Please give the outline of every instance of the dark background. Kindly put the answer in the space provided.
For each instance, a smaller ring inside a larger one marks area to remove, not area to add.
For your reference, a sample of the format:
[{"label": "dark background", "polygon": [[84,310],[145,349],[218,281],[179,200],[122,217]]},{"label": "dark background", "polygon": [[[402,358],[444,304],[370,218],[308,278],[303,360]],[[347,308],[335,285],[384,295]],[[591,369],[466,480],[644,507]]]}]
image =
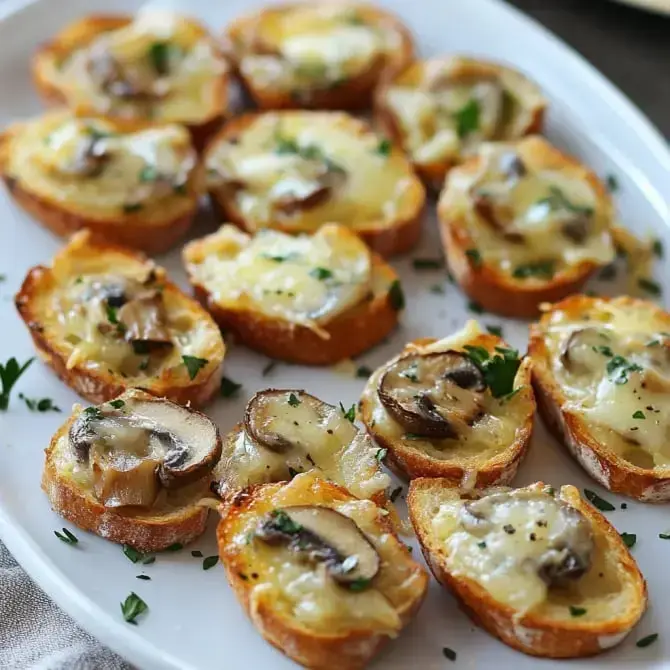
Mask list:
[{"label": "dark background", "polygon": [[670,16],[649,13],[608,0],[506,0],[537,20],[578,51],[619,88],[644,112],[666,137],[670,140]]}]

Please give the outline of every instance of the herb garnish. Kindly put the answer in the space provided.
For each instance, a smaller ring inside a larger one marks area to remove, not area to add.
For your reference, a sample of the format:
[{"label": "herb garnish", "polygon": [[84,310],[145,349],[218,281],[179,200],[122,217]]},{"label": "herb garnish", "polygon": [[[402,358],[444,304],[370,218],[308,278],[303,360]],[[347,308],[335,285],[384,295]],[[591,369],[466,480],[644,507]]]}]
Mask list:
[{"label": "herb garnish", "polygon": [[349,583],[348,586],[349,590],[355,592],[359,592],[365,590],[370,584],[372,580],[370,579],[359,578]]},{"label": "herb garnish", "polygon": [[129,545],[124,544],[122,549],[124,554],[132,563],[136,563],[142,559],[144,555],[133,547]]},{"label": "herb garnish", "polygon": [[402,439],[409,440],[420,440],[425,439],[424,436],[414,433],[409,432],[402,435]]},{"label": "herb garnish", "polygon": [[364,378],[366,379],[370,377],[372,373],[372,369],[367,366],[363,365],[362,365],[357,368],[356,373],[356,377],[359,378]]},{"label": "herb garnish", "polygon": [[145,580],[151,580],[151,577],[147,575],[141,574],[140,575],[136,575],[136,579]]},{"label": "herb garnish", "polygon": [[354,423],[356,416],[356,406],[354,403],[347,411],[341,402],[339,404],[342,413],[345,419],[346,419],[352,423]]},{"label": "herb garnish", "polygon": [[438,258],[434,259],[428,258],[416,258],[412,260],[412,265],[415,270],[435,270],[440,269],[444,267],[444,260]]},{"label": "herb garnish", "polygon": [[84,409],[83,412],[86,416],[89,421],[102,419],[104,416],[102,412],[99,408],[94,406],[91,406]]},{"label": "herb garnish", "polygon": [[116,399],[109,402],[110,406],[115,409],[119,409],[125,405],[124,401],[120,399]]},{"label": "herb garnish", "polygon": [[659,258],[664,258],[664,250],[662,241],[659,239],[655,239],[652,244],[652,250],[655,255]]},{"label": "herb garnish", "polygon": [[636,642],[636,646],[640,648],[644,648],[650,645],[656,641],[658,637],[658,633],[654,633],[640,639]]},{"label": "herb garnish", "polygon": [[309,275],[317,279],[318,280],[323,281],[329,279],[333,277],[333,272],[326,268],[321,267],[317,267],[309,271]]},{"label": "herb garnish", "polygon": [[375,459],[380,463],[383,461],[386,456],[388,452],[388,449],[384,448],[379,448],[376,453],[375,455]]},{"label": "herb garnish", "polygon": [[465,251],[465,254],[470,260],[471,265],[475,268],[481,267],[482,263],[482,258],[480,253],[478,249],[474,248],[470,248]]},{"label": "herb garnish", "polygon": [[52,398],[32,399],[27,397],[20,393],[18,397],[24,401],[29,410],[33,411],[42,412],[54,411],[55,412],[61,412],[62,410],[54,404]]},{"label": "herb garnish", "polygon": [[478,303],[473,300],[469,300],[467,306],[468,310],[472,312],[477,314],[481,314],[485,312],[484,308]]},{"label": "herb garnish", "polygon": [[276,361],[269,361],[264,367],[262,370],[262,376],[264,377],[270,374],[273,370],[276,367],[277,363]]},{"label": "herb garnish", "polygon": [[288,260],[293,260],[301,256],[296,252],[290,252],[281,256],[280,254],[275,255],[267,253],[262,254],[262,257],[275,262],[280,263],[284,262]]},{"label": "herb garnish", "polygon": [[203,555],[202,551],[198,550],[192,550],[191,553],[192,556],[198,558],[202,558],[203,556]]},{"label": "herb garnish", "polygon": [[294,534],[298,533],[302,530],[302,526],[294,521],[287,513],[279,509],[275,509],[270,514],[272,521],[272,525],[280,531],[289,534]]},{"label": "herb garnish", "polygon": [[385,138],[380,140],[374,152],[382,156],[387,157],[391,154],[392,146],[391,141]]},{"label": "herb garnish", "polygon": [[183,355],[182,358],[183,363],[187,369],[190,380],[194,380],[198,373],[203,367],[207,365],[208,359],[201,358],[187,355]]},{"label": "herb garnish", "polygon": [[58,539],[67,544],[72,545],[76,545],[79,541],[77,537],[70,531],[66,528],[62,528],[62,533],[58,532],[59,531],[54,531],[54,533]]},{"label": "herb garnish", "polygon": [[480,106],[478,101],[474,99],[470,99],[454,116],[456,123],[456,128],[458,136],[462,139],[472,132],[478,130],[480,125]]},{"label": "herb garnish", "polygon": [[619,534],[621,538],[624,543],[629,549],[633,547],[636,543],[637,538],[636,534],[632,533],[623,532]]},{"label": "herb garnish", "polygon": [[585,608],[569,605],[569,609],[571,616],[576,617],[582,616],[588,612]]},{"label": "herb garnish", "polygon": [[390,303],[393,309],[399,311],[405,308],[405,296],[399,279],[395,279],[390,286],[388,294]]},{"label": "herb garnish", "polygon": [[496,354],[492,357],[486,348],[479,346],[466,345],[464,348],[468,356],[482,372],[486,383],[494,397],[499,398],[507,396],[514,391],[514,380],[521,362],[517,350],[501,347],[495,347]]},{"label": "herb garnish", "polygon": [[606,367],[608,375],[613,378],[614,383],[620,385],[628,383],[628,373],[638,372],[642,372],[643,368],[637,364],[631,363],[626,359],[619,355],[614,355],[609,361]]},{"label": "herb garnish", "polygon": [[485,325],[486,330],[491,334],[497,337],[502,338],[503,336],[503,330],[502,326],[498,325]]},{"label": "herb garnish", "polygon": [[178,542],[175,542],[164,549],[163,551],[168,552],[174,552],[179,551],[183,548],[183,544]]},{"label": "herb garnish", "polygon": [[526,279],[532,277],[536,277],[544,279],[552,279],[555,273],[555,261],[539,261],[517,266],[513,272],[513,278]]},{"label": "herb garnish", "polygon": [[212,555],[204,558],[202,566],[204,570],[208,570],[216,565],[219,559],[219,555]]},{"label": "herb garnish", "polygon": [[136,618],[141,614],[148,610],[148,606],[138,595],[133,592],[131,592],[124,602],[120,604],[123,616],[126,622],[136,625],[137,623]]},{"label": "herb garnish", "polygon": [[617,177],[613,174],[608,174],[606,177],[606,181],[607,189],[612,193],[616,192],[619,188],[619,183]]},{"label": "herb garnish", "polygon": [[615,510],[615,506],[592,491],[588,489],[584,489],[584,493],[587,500],[591,502],[594,507],[601,511],[611,511]]},{"label": "herb garnish", "polygon": [[590,216],[594,213],[592,207],[576,205],[567,198],[561,189],[555,186],[551,186],[549,189],[549,195],[537,201],[537,204],[546,204],[551,210],[565,210],[572,213]]},{"label": "herb garnish", "polygon": [[149,49],[148,55],[152,65],[157,74],[162,75],[168,74],[169,70],[169,66],[170,54],[173,49],[173,45],[168,42],[159,41],[152,44]]},{"label": "herb garnish", "polygon": [[457,654],[453,649],[446,647],[445,646],[442,650],[444,657],[451,661],[456,661],[457,655]]},{"label": "herb garnish", "polygon": [[242,388],[242,384],[234,381],[224,376],[221,381],[220,388],[220,393],[222,397],[231,397],[235,395],[238,390]]},{"label": "herb garnish", "polygon": [[23,365],[19,365],[17,358],[11,357],[5,365],[0,364],[0,380],[2,388],[0,395],[0,411],[5,411],[8,407],[10,394],[12,389],[22,374],[24,373],[34,360],[34,358],[29,358]]},{"label": "herb garnish", "polygon": [[288,401],[288,404],[293,407],[296,407],[301,404],[300,400],[298,398],[294,393],[290,393]]},{"label": "herb garnish", "polygon": [[639,287],[644,291],[650,294],[655,296],[659,296],[662,294],[662,290],[661,285],[657,282],[651,279],[647,278],[639,278],[637,283]]},{"label": "herb garnish", "polygon": [[644,413],[640,410],[637,410],[637,411],[633,413],[632,418],[640,420],[642,420],[646,418]]},{"label": "herb garnish", "polygon": [[660,539],[669,540],[670,540],[670,533],[660,533],[659,536]]}]

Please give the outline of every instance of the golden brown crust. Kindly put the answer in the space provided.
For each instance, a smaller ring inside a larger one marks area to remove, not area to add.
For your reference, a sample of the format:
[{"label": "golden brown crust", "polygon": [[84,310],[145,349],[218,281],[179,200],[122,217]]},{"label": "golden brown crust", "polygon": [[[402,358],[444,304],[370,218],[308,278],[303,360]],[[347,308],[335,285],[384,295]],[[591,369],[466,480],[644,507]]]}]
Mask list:
[{"label": "golden brown crust", "polygon": [[665,322],[670,330],[670,314],[650,302],[626,296],[615,298],[598,297],[594,298],[576,294],[556,304],[545,306],[545,312],[539,322],[531,325],[528,354],[532,361],[532,378],[540,415],[552,434],[563,444],[589,475],[610,491],[630,496],[644,502],[667,502],[670,498],[670,472],[667,468],[651,470],[634,465],[611,450],[592,435],[586,422],[578,414],[562,410],[568,400],[552,372],[548,349],[545,342],[545,328],[555,311],[563,311],[576,317],[600,303],[614,303],[622,307],[643,305]]},{"label": "golden brown crust", "polygon": [[257,41],[257,24],[268,13],[281,12],[300,5],[295,3],[287,3],[272,7],[267,7],[237,19],[228,25],[225,34],[225,39],[230,46],[227,51],[242,84],[257,106],[262,109],[287,109],[362,110],[371,107],[375,88],[379,82],[410,62],[414,55],[414,46],[411,34],[399,18],[385,10],[366,4],[352,4],[355,8],[369,19],[390,26],[399,36],[400,44],[395,48],[390,57],[377,58],[366,70],[333,86],[302,91],[280,90],[259,86],[240,72],[240,64],[244,50]]},{"label": "golden brown crust", "polygon": [[[496,485],[505,485],[511,482],[528,450],[532,437],[535,402],[531,384],[531,365],[529,359],[524,359],[516,378],[515,387],[523,387],[517,395],[524,398],[528,405],[528,411],[523,424],[516,433],[514,442],[500,453],[477,465],[459,463],[458,456],[454,453],[451,460],[438,459],[414,449],[408,449],[402,442],[391,440],[381,434],[373,419],[374,405],[366,393],[362,396],[359,407],[362,420],[368,432],[379,445],[387,450],[384,462],[399,476],[405,478],[438,477],[450,482],[450,487],[468,486],[475,488],[484,488]],[[483,346],[488,349],[497,346],[507,346],[503,340],[492,335],[481,334],[468,343],[473,346]],[[414,341],[406,346],[402,353],[407,353],[419,347],[428,345],[436,341],[433,337]]]},{"label": "golden brown crust", "polygon": [[635,591],[635,602],[631,604],[628,611],[613,611],[610,621],[590,621],[573,618],[569,620],[558,620],[532,613],[521,615],[511,607],[498,601],[475,580],[449,571],[446,550],[431,537],[430,528],[432,513],[424,508],[423,495],[450,486],[449,482],[441,479],[416,479],[411,482],[407,500],[411,522],[416,532],[425,558],[436,579],[454,594],[463,610],[480,626],[510,646],[529,655],[553,658],[585,657],[601,653],[621,641],[634,627],[646,609],[647,601],[646,583],[637,565],[620,536],[603,515],[581,499],[576,489],[570,487],[570,504],[580,510],[592,524],[595,532],[604,537],[610,551],[616,554],[619,571],[623,578],[633,584]]},{"label": "golden brown crust", "polygon": [[[579,291],[585,282],[602,266],[594,261],[583,261],[563,268],[549,280],[535,278],[519,279],[489,263],[469,256],[466,252],[477,247],[476,241],[464,217],[451,212],[446,196],[451,179],[462,173],[475,173],[481,165],[481,157],[474,156],[449,173],[438,206],[439,228],[448,266],[451,273],[466,295],[487,311],[509,317],[530,318],[537,316],[542,303],[557,301],[572,293]],[[548,168],[569,166],[580,171],[605,208],[611,211],[611,201],[605,187],[596,175],[574,158],[561,152],[538,137],[530,137],[518,143],[519,151],[539,153],[547,163]]]},{"label": "golden brown crust", "polygon": [[[285,484],[267,484],[247,488],[236,496],[218,526],[217,533],[219,552],[230,585],[245,611],[261,635],[271,644],[298,663],[314,670],[358,670],[366,666],[372,658],[388,641],[389,637],[359,626],[342,633],[321,633],[300,624],[297,620],[284,616],[275,609],[267,598],[252,598],[252,586],[245,572],[246,564],[235,548],[232,538],[237,520],[240,516],[253,510],[258,500],[271,495]],[[428,585],[428,577],[422,567],[414,563],[413,576],[418,582],[414,596],[398,613],[404,626],[412,619],[423,601]],[[312,485],[315,503],[327,506],[331,502],[351,500],[356,499],[343,488],[331,482],[315,479]],[[391,522],[386,517],[379,522],[394,544],[400,544]],[[412,560],[408,552],[406,562],[412,564]]]}]

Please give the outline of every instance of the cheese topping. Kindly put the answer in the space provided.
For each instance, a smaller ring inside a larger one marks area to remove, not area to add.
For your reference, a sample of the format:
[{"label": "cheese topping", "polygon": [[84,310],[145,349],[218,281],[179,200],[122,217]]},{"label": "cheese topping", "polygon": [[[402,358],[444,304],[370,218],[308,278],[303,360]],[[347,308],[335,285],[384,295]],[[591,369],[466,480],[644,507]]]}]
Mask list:
[{"label": "cheese topping", "polygon": [[463,219],[474,247],[484,262],[523,282],[546,282],[565,269],[587,262],[603,265],[612,261],[615,254],[611,235],[612,211],[610,200],[598,195],[587,179],[584,169],[567,163],[561,165],[556,159],[546,160],[540,152],[552,157],[555,150],[541,138],[530,138],[517,144],[485,144],[479,149],[477,169],[455,169],[450,175],[440,205],[451,219]]},{"label": "cheese topping", "polygon": [[338,225],[325,225],[313,236],[292,236],[269,230],[262,231],[252,238],[231,225],[224,225],[218,232],[187,248],[185,256],[189,272],[196,283],[203,285],[220,306],[245,308],[305,326],[327,338],[329,334],[320,327],[378,292],[376,273],[372,270],[370,252],[357,236]]},{"label": "cheese topping", "polygon": [[418,61],[396,77],[386,90],[383,99],[403,136],[403,143],[416,163],[427,164],[442,161],[450,161],[472,154],[482,142],[499,139],[513,139],[524,135],[532,124],[537,110],[544,106],[544,101],[538,88],[519,73],[509,69],[459,58]]},{"label": "cheese topping", "polygon": [[553,372],[566,398],[562,411],[578,414],[587,422],[592,433],[601,444],[632,464],[644,468],[670,468],[670,403],[667,396],[670,391],[670,322],[667,315],[661,316],[644,303],[628,305],[615,300],[610,302],[597,301],[577,316],[558,311],[553,313],[547,326],[545,342],[548,348]]},{"label": "cheese topping", "polygon": [[364,230],[415,216],[418,202],[423,202],[423,187],[413,175],[405,158],[398,152],[380,151],[380,138],[361,123],[344,114],[311,112],[265,113],[252,120],[239,135],[227,141],[223,139],[208,152],[206,161],[211,188],[219,190],[230,199],[249,225],[260,228],[279,224],[288,229],[312,231],[329,222],[341,223],[355,230]]},{"label": "cheese topping", "polygon": [[69,54],[54,74],[56,85],[63,90],[70,106],[82,105],[101,113],[134,118],[148,118],[197,124],[206,121],[220,105],[222,78],[227,68],[212,39],[196,24],[170,12],[142,11],[128,25],[100,33],[87,44]]}]

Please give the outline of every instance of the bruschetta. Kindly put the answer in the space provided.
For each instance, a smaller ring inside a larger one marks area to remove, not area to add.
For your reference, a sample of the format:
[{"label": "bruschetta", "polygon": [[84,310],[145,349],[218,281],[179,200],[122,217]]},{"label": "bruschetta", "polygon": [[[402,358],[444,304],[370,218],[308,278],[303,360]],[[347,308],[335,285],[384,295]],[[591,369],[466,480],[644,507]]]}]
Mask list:
[{"label": "bruschetta", "polygon": [[647,606],[647,590],[643,576],[620,535],[600,513],[583,500],[575,486],[562,486],[559,491],[540,483],[517,489],[498,488],[465,492],[451,488],[451,482],[438,479],[419,479],[411,482],[408,497],[410,516],[427,562],[438,581],[452,592],[473,621],[510,646],[532,656],[559,658],[583,657],[598,654],[619,644],[639,621]]},{"label": "bruschetta", "polygon": [[180,404],[202,405],[219,391],[225,347],[219,329],[207,312],[169,280],[164,270],[139,253],[95,240],[88,231],[80,231],[54,258],[51,267],[37,266],[29,271],[15,299],[18,312],[29,330],[38,353],[60,378],[78,394],[94,404],[111,400],[127,389],[137,387]]},{"label": "bruschetta", "polygon": [[398,540],[386,512],[369,500],[358,500],[343,488],[309,473],[296,475],[290,483],[277,483],[251,487],[239,493],[219,525],[217,533],[220,557],[231,586],[254,625],[265,639],[302,666],[316,670],[357,670],[363,668],[388,640],[397,636],[417,611],[426,593],[428,578],[424,569],[414,561],[405,545]]},{"label": "bruschetta", "polygon": [[90,15],[71,23],[38,49],[32,63],[33,80],[42,98],[49,104],[64,105],[84,115],[99,115],[182,124],[188,126],[197,147],[201,148],[206,140],[220,125],[227,111],[229,68],[214,39],[200,23],[172,12],[147,9],[135,15]]},{"label": "bruschetta", "polygon": [[231,225],[224,225],[215,233],[190,243],[184,248],[183,259],[196,295],[211,313],[218,324],[244,344],[271,357],[302,364],[327,365],[358,355],[383,339],[396,326],[404,301],[401,285],[395,271],[349,230],[339,225],[325,225],[314,235],[291,236],[278,231],[264,230],[252,237]]},{"label": "bruschetta", "polygon": [[142,250],[147,253],[161,253],[173,246],[182,238],[192,223],[205,188],[204,170],[197,162],[197,156],[186,129],[177,125],[106,119],[98,117],[79,117],[62,110],[10,126],[0,137],[0,173],[9,192],[17,204],[55,234],[66,237],[84,227],[110,242]]},{"label": "bruschetta", "polygon": [[85,408],[76,405],[72,415],[53,437],[47,450],[41,485],[55,511],[77,526],[114,542],[128,545],[142,552],[159,551],[177,543],[186,544],[203,533],[209,509],[197,503],[210,495],[211,472],[221,455],[222,445],[217,426],[203,414],[136,389],[131,389],[110,402]]},{"label": "bruschetta", "polygon": [[327,1],[311,3],[291,3],[268,6],[237,19],[226,30],[226,39],[230,57],[242,82],[256,104],[262,109],[293,108],[342,109],[364,109],[371,106],[373,90],[379,81],[411,60],[414,48],[411,36],[399,19],[388,12],[364,3]]},{"label": "bruschetta", "polygon": [[529,447],[532,432],[535,402],[531,384],[530,360],[523,359],[500,338],[483,332],[475,321],[470,321],[461,331],[440,340],[428,338],[408,343],[402,352],[373,372],[366,385],[360,401],[361,417],[369,433],[381,448],[386,463],[400,475],[412,479],[418,477],[441,477],[455,487],[477,488],[510,483]]},{"label": "bruschetta", "polygon": [[301,390],[286,390],[268,389],[256,393],[247,404],[243,422],[237,425],[223,440],[223,454],[215,473],[217,494],[227,497],[248,486],[289,480],[299,473],[313,470],[321,476],[342,486],[358,498],[369,498],[380,504],[384,503],[386,489],[392,484],[389,476],[382,472],[378,455],[379,450],[365,432],[358,429],[342,407],[335,407]]},{"label": "bruschetta", "polygon": [[292,234],[313,233],[324,223],[340,223],[360,235],[372,249],[385,256],[406,252],[417,242],[421,227],[421,216],[425,201],[425,190],[400,148],[381,138],[363,121],[341,112],[286,111],[246,114],[230,121],[208,146],[205,155],[208,189],[221,220],[234,222],[249,233],[268,227]]},{"label": "bruschetta", "polygon": [[410,157],[415,167],[428,184],[439,190],[449,169],[475,153],[482,142],[516,140],[529,134],[541,132],[547,102],[538,86],[519,71],[504,65],[461,56],[450,56],[415,61],[384,81],[375,93],[375,114],[379,123],[393,139],[401,144]]},{"label": "bruschetta", "polygon": [[531,327],[529,354],[532,361],[533,382],[541,416],[551,431],[567,448],[588,474],[609,490],[648,502],[666,502],[670,497],[670,315],[653,303],[629,297],[595,298],[577,295],[553,305],[547,305],[540,321]]},{"label": "bruschetta", "polygon": [[438,206],[440,230],[449,269],[466,294],[486,310],[512,317],[532,317],[538,314],[540,303],[558,300],[578,290],[595,271],[611,262],[615,256],[612,228],[615,212],[607,189],[594,173],[576,159],[562,153],[543,138],[532,136],[513,143],[493,143],[480,146],[476,155],[449,173]]}]

